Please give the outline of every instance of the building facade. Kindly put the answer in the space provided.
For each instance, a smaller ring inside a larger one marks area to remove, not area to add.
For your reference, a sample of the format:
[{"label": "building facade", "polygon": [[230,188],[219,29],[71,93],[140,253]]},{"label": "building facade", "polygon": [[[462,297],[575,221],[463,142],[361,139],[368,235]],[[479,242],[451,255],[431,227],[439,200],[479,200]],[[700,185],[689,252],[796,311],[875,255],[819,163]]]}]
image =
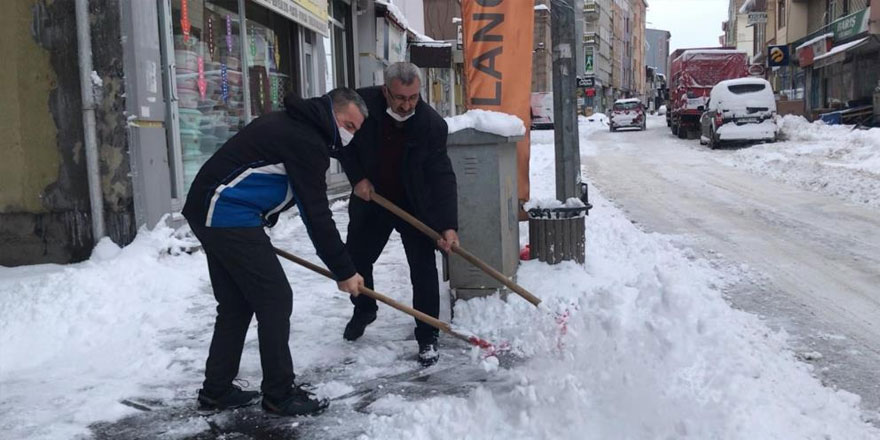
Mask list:
[{"label": "building facade", "polygon": [[[766,75],[779,97],[781,105],[789,111],[814,119],[823,114],[835,114],[828,120],[855,123],[871,119],[872,103],[880,78],[880,12],[867,0],[751,0],[743,6],[745,12],[752,14],[766,12],[767,24],[763,34],[762,55],[755,58],[771,65]],[[766,57],[769,47],[782,48],[789,54],[787,61],[778,66]]]},{"label": "building facade", "polygon": [[[381,71],[388,63],[406,59],[409,22],[389,0],[169,0],[134,2],[114,0],[89,0],[89,29],[77,29],[73,1],[15,0],[3,16],[3,49],[10,63],[3,72],[11,77],[0,84],[5,97],[0,115],[5,133],[0,148],[5,158],[0,180],[0,265],[79,261],[89,256],[94,243],[88,170],[85,164],[84,130],[76,32],[87,32],[92,45],[90,91],[96,98],[96,147],[100,167],[93,179],[100,185],[97,206],[106,227],[106,235],[122,246],[131,242],[140,226],[152,227],[169,213],[171,223],[182,223],[178,213],[195,173],[208,157],[252,119],[281,107],[285,93],[316,97],[335,87],[371,85],[381,81]],[[333,163],[326,179],[332,193],[343,194],[349,190],[340,165]],[[421,10],[421,0],[407,0],[413,7]]]}]

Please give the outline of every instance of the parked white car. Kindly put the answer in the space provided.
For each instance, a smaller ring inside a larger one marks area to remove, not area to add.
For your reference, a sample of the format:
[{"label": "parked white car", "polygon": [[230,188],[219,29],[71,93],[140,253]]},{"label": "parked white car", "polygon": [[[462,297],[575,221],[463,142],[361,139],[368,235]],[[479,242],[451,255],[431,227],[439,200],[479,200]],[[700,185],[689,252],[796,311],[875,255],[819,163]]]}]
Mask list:
[{"label": "parked white car", "polygon": [[715,149],[724,143],[743,142],[776,142],[778,128],[776,122],[776,103],[771,84],[763,78],[741,78],[719,82],[711,91],[707,108],[701,117],[701,143]]}]

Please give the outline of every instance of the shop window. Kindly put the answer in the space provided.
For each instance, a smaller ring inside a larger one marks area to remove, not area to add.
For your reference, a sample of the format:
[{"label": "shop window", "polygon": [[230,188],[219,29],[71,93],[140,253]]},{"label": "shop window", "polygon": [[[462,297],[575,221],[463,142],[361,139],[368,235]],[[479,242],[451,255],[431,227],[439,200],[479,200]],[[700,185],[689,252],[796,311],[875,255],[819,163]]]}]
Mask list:
[{"label": "shop window", "polygon": [[200,167],[213,153],[245,124],[242,81],[238,3],[234,0],[172,0],[172,27],[174,43],[174,57],[180,128],[180,142],[182,155],[184,191],[188,189]]},{"label": "shop window", "polygon": [[286,94],[296,90],[293,73],[295,54],[297,26],[287,19],[274,13],[263,7],[249,2],[246,7],[247,27],[246,54],[245,58],[247,62],[251,117],[255,118],[272,111],[283,109],[283,99]]}]

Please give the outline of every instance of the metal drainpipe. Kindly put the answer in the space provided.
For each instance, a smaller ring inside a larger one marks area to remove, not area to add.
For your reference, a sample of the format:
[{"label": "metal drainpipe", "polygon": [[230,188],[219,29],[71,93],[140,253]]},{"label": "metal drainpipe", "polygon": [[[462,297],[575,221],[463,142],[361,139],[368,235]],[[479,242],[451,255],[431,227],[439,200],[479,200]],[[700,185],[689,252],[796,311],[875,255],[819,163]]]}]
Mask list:
[{"label": "metal drainpipe", "polygon": [[91,207],[92,235],[95,243],[106,235],[103,208],[103,203],[96,132],[94,87],[91,77],[93,67],[88,8],[88,0],[76,0],[75,6],[78,47],[78,51],[84,137],[90,203]]}]

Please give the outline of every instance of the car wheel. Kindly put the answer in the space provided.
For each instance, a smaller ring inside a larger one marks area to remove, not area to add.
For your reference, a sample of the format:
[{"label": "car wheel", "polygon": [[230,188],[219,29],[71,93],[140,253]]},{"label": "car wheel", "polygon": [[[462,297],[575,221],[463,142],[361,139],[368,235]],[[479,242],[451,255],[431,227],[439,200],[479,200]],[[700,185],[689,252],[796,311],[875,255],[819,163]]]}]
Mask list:
[{"label": "car wheel", "polygon": [[672,134],[677,136],[678,132],[678,126],[674,124],[672,124],[670,125]]},{"label": "car wheel", "polygon": [[678,129],[678,133],[677,134],[679,139],[688,139],[688,129],[685,127],[681,127],[681,125]]}]

